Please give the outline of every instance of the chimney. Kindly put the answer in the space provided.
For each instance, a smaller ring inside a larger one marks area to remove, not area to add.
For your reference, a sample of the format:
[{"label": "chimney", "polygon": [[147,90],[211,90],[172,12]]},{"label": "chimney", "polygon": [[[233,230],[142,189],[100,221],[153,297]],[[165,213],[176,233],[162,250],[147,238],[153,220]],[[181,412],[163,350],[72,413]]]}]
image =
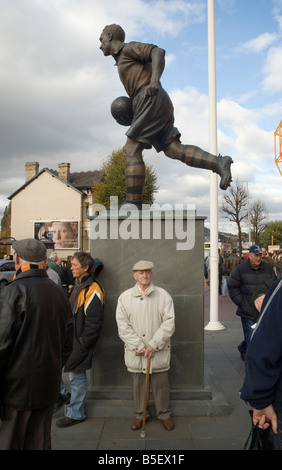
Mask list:
[{"label": "chimney", "polygon": [[37,162],[27,162],[25,165],[25,182],[27,182],[32,178],[38,174],[39,168],[39,163]]},{"label": "chimney", "polygon": [[70,163],[62,163],[58,165],[59,173],[59,177],[64,180],[68,182],[69,182],[70,174]]}]

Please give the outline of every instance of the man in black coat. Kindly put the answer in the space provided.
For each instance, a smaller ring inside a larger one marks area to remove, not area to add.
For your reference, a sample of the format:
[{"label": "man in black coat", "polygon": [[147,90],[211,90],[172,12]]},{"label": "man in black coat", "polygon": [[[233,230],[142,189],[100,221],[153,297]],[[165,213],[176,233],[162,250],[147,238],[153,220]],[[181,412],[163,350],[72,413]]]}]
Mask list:
[{"label": "man in black coat", "polygon": [[34,239],[27,239],[14,242],[16,274],[15,279],[1,291],[0,298],[0,450],[51,450],[51,427],[53,407],[59,392],[62,365],[72,349],[73,331],[71,319],[71,311],[68,298],[61,288],[49,279],[43,264],[46,257],[46,249],[43,243]]},{"label": "man in black coat", "polygon": [[271,283],[276,280],[276,276],[272,267],[267,263],[262,262],[262,251],[260,247],[256,245],[252,245],[249,250],[249,256],[248,260],[240,264],[234,269],[229,278],[228,283],[229,296],[238,307],[236,313],[241,319],[244,336],[244,341],[238,346],[242,359],[244,359],[250,337],[253,331],[253,327],[257,320],[259,315],[258,311],[255,307],[252,299],[254,292],[258,290],[266,282]]}]

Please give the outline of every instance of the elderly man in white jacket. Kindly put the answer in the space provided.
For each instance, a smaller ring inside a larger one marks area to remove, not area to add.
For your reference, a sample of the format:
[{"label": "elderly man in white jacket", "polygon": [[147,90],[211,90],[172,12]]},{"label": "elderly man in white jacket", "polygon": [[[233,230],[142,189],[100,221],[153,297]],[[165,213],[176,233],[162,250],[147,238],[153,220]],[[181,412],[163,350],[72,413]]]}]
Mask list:
[{"label": "elderly man in white jacket", "polygon": [[[168,372],[170,365],[170,355],[171,345],[170,340],[175,330],[175,318],[173,301],[171,297],[164,289],[154,286],[151,282],[153,263],[149,261],[139,261],[133,267],[133,277],[137,281],[134,287],[123,292],[118,299],[116,315],[119,336],[124,343],[125,357],[125,364],[128,371],[132,373],[134,398],[135,418],[131,426],[132,431],[141,429],[144,404],[145,378],[148,357],[151,357],[150,372],[150,379],[157,415],[166,430],[172,430],[174,426],[169,407],[170,391],[168,376]],[[148,412],[146,418],[148,419]]]}]

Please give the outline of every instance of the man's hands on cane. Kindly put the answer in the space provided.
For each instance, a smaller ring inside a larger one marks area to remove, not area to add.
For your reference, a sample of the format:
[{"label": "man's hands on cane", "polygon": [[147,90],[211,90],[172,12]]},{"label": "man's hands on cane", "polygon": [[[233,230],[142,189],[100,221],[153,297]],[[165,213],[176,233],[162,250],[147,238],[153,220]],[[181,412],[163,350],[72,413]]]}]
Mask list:
[{"label": "man's hands on cane", "polygon": [[147,358],[152,358],[154,356],[155,352],[155,351],[149,344],[148,346],[141,349],[137,354],[138,355],[142,355]]}]

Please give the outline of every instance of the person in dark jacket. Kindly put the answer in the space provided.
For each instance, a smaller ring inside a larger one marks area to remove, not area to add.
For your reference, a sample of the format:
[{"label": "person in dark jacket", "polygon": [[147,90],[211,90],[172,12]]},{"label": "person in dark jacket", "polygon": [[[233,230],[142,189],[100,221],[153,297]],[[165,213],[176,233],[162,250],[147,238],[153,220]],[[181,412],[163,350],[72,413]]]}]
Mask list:
[{"label": "person in dark jacket", "polygon": [[228,257],[226,263],[228,270],[229,276],[235,268],[242,262],[241,257],[237,255],[237,251],[236,248],[233,248],[232,250],[232,254]]},{"label": "person in dark jacket", "polygon": [[0,415],[0,450],[51,450],[51,426],[53,410],[59,391],[62,366],[66,358],[72,350],[73,334],[69,301],[62,289],[49,279],[43,265],[46,254],[46,249],[43,243],[34,239],[25,239],[14,242],[16,274],[14,280],[0,293]]},{"label": "person in dark jacket", "polygon": [[49,257],[48,264],[48,268],[54,270],[59,276],[61,280],[62,286],[65,285],[65,278],[63,269],[60,264],[60,262],[61,258],[59,257],[58,256],[56,252],[52,252]]},{"label": "person in dark jacket", "polygon": [[249,250],[249,256],[248,260],[238,265],[231,274],[228,280],[228,285],[229,295],[232,300],[238,307],[236,313],[241,319],[244,336],[244,340],[238,347],[242,359],[244,359],[248,345],[250,337],[253,331],[253,327],[257,320],[259,315],[259,311],[255,308],[252,297],[255,291],[268,280],[272,283],[277,279],[271,266],[267,263],[262,262],[262,249],[257,245],[252,245]]},{"label": "person in dark jacket", "polygon": [[68,256],[67,258],[66,265],[64,268],[64,275],[66,286],[65,285],[67,294],[69,295],[71,292],[75,283],[75,280],[72,273],[71,268],[71,264],[72,256]]},{"label": "person in dark jacket", "polygon": [[260,316],[250,341],[245,360],[245,376],[242,388],[240,392],[241,398],[254,408],[253,413],[253,422],[256,426],[258,422],[261,429],[267,429],[272,424],[274,449],[282,450],[282,341],[281,337],[282,323],[282,317],[281,313],[282,303],[282,280],[280,277],[268,290],[264,299]]},{"label": "person in dark jacket", "polygon": [[[67,359],[64,370],[69,373],[71,393],[69,406],[65,417],[58,420],[55,424],[59,427],[66,427],[75,425],[84,421],[85,417],[84,401],[87,390],[87,378],[86,371],[91,368],[93,353],[102,328],[104,308],[104,292],[103,288],[96,278],[103,266],[101,262],[95,262],[88,252],[76,252],[73,256],[71,264],[72,273],[76,281],[75,285],[69,299],[73,315],[74,323],[74,334],[73,351]],[[62,380],[61,387],[61,391],[57,411],[62,403],[69,401],[69,394]]]}]

